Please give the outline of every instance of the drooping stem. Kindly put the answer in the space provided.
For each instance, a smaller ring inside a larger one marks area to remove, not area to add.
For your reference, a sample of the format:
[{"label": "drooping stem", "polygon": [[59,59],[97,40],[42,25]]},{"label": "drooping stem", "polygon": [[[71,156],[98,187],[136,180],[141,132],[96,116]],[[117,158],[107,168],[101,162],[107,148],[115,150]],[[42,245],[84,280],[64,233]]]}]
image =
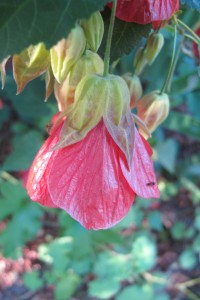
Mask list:
[{"label": "drooping stem", "polygon": [[106,45],[104,60],[104,71],[103,76],[106,77],[109,73],[110,54],[111,46],[112,37],[114,25],[116,9],[117,5],[117,0],[113,0],[113,3],[111,13],[109,26],[107,38]]},{"label": "drooping stem", "polygon": [[171,78],[171,77],[173,74],[173,69],[175,68],[173,68],[175,61],[175,52],[176,48],[177,36],[177,28],[175,24],[174,29],[174,41],[172,54],[169,68],[167,76],[160,92],[160,94],[164,93],[169,82],[170,82]]},{"label": "drooping stem", "polygon": [[189,27],[183,22],[179,19],[176,19],[175,22],[190,33],[193,38],[194,41],[198,44],[200,44],[200,39],[196,33]]},{"label": "drooping stem", "polygon": [[183,36],[182,41],[180,43],[176,52],[176,54],[174,58],[174,61],[171,73],[170,79],[168,83],[167,90],[169,92],[170,92],[172,83],[173,76],[177,65],[178,61],[181,51],[182,47],[184,42],[185,36]]}]

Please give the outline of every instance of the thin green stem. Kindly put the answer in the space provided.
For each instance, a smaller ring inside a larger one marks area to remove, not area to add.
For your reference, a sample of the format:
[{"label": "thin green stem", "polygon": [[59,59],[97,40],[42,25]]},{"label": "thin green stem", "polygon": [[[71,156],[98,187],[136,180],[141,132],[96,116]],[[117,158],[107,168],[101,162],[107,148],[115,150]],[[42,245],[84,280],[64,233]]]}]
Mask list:
[{"label": "thin green stem", "polygon": [[106,44],[105,54],[104,59],[104,71],[103,76],[106,77],[109,73],[109,71],[110,55],[111,45],[112,37],[114,25],[116,9],[117,5],[117,0],[113,0],[112,10],[111,11],[110,22],[109,26],[107,39]]},{"label": "thin green stem", "polygon": [[176,23],[178,24],[183,28],[188,31],[197,43],[200,44],[200,39],[196,33],[189,27],[183,22],[179,19],[176,19]]},{"label": "thin green stem", "polygon": [[176,44],[177,40],[177,27],[175,24],[174,29],[174,39],[173,50],[171,59],[170,64],[170,65],[167,76],[160,92],[160,94],[164,93],[166,89],[167,86],[171,79],[171,77],[173,74],[173,68],[175,61]]},{"label": "thin green stem", "polygon": [[182,40],[179,45],[177,50],[176,53],[174,60],[173,67],[172,67],[170,79],[168,83],[167,90],[169,93],[171,90],[171,88],[173,76],[176,68],[177,64],[181,51],[184,41],[184,35],[182,39]]}]

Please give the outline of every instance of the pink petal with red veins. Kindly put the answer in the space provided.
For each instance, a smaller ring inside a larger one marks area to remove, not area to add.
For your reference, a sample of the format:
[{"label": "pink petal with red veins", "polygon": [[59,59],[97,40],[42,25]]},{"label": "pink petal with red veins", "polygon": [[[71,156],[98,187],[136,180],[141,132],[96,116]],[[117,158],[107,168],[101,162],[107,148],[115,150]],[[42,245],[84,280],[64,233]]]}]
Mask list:
[{"label": "pink petal with red veins", "polygon": [[149,154],[149,150],[150,146],[146,147],[148,143],[140,136],[136,128],[135,131],[135,140],[133,158],[132,163],[131,170],[129,171],[126,164],[125,158],[121,158],[120,161],[122,171],[130,186],[137,195],[144,198],[160,198],[160,193],[157,184],[152,161]]},{"label": "pink petal with red veins", "polygon": [[111,227],[121,220],[128,212],[133,202],[135,194],[129,186],[122,173],[119,161],[119,149],[116,145],[107,131],[102,120],[95,128],[91,130],[83,140],[72,145],[59,150],[55,158],[48,177],[48,183],[49,191],[54,203],[59,207],[64,209],[75,219],[88,229],[103,229]]},{"label": "pink petal with red veins", "polygon": [[47,183],[47,179],[52,163],[57,151],[50,151],[57,143],[59,138],[59,134],[62,124],[53,130],[52,134],[49,137],[45,142],[37,154],[35,158],[29,171],[26,187],[28,193],[31,199],[32,200],[41,204],[48,207],[57,207],[52,201],[51,197],[48,191]]},{"label": "pink petal with red veins", "polygon": [[[179,6],[179,0],[124,0],[118,0],[117,7],[116,16],[120,19],[127,22],[134,22],[142,24],[145,24],[150,23],[154,21],[158,21],[165,20],[169,19],[174,12],[178,10]],[[111,6],[111,4],[108,5]]]}]

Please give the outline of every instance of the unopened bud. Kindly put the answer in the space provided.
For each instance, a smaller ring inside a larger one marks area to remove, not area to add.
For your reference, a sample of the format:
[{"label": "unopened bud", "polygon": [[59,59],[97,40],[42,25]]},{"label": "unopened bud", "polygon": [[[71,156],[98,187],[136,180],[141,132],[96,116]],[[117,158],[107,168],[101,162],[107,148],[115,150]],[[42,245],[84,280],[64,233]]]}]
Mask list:
[{"label": "unopened bud", "polygon": [[84,30],[89,48],[96,53],[99,48],[103,37],[104,29],[104,23],[101,15],[100,12],[95,12],[95,13],[91,15],[91,17],[87,20],[88,19],[81,20],[81,22],[80,23]]},{"label": "unopened bud", "polygon": [[[141,98],[137,105],[138,115],[138,117],[144,121],[147,127],[151,133],[166,119],[169,113],[169,108],[170,104],[169,103],[169,99],[168,95],[164,93],[160,94],[160,92],[158,91],[154,91],[150,93]],[[141,133],[146,137],[146,133],[142,131],[144,130],[140,130]]]},{"label": "unopened bud", "polygon": [[89,50],[86,50],[86,51],[79,59],[74,65],[71,70],[69,76],[69,84],[72,86],[77,86],[77,85],[84,76],[92,74],[101,74],[103,73],[104,65],[103,61],[99,55]]},{"label": "unopened bud", "polygon": [[85,50],[86,42],[85,36],[82,28],[78,25],[76,25],[76,27],[72,30],[67,39],[63,39],[57,43],[57,45],[52,48],[51,48],[50,52],[51,56],[51,62],[53,73],[56,79],[59,83],[63,82],[73,65],[79,58]]},{"label": "unopened bud", "polygon": [[147,65],[147,61],[144,48],[142,47],[140,47],[135,54],[133,64],[135,70],[135,74],[138,75],[140,75],[142,72],[145,66]]},{"label": "unopened bud", "polygon": [[160,33],[152,33],[147,40],[146,53],[145,51],[146,58],[148,62],[149,65],[151,65],[154,61],[160,52],[164,44],[164,38],[162,34]]},{"label": "unopened bud", "polygon": [[126,74],[124,74],[123,77],[127,84],[130,92],[130,100],[131,98],[130,105],[131,109],[135,107],[139,99],[141,98],[143,91],[140,79],[137,75],[132,75],[128,73]]}]

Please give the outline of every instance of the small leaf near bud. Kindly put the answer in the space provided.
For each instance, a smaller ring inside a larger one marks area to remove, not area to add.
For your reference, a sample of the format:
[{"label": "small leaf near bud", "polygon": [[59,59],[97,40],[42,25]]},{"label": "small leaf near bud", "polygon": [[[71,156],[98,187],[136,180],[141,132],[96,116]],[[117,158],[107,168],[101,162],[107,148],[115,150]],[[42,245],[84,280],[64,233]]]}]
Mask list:
[{"label": "small leaf near bud", "polygon": [[95,12],[95,13],[91,15],[91,17],[87,20],[88,19],[81,20],[81,22],[80,23],[84,30],[84,31],[87,41],[89,47],[92,51],[97,52],[99,48],[103,37],[104,29],[104,23],[101,15],[100,12]]},{"label": "small leaf near bud", "polygon": [[69,76],[69,84],[73,86],[77,86],[77,85],[84,76],[92,74],[99,74],[101,75],[103,73],[104,65],[103,61],[99,55],[89,50],[86,50],[85,52],[78,60],[74,65],[71,70]]},{"label": "small leaf near bud", "polygon": [[[158,91],[154,91],[150,93],[141,98],[137,105],[138,115],[138,117],[144,121],[147,127],[151,133],[166,119],[169,113],[169,108],[170,104],[169,103],[169,99],[168,95],[164,93],[160,94],[160,92]],[[145,132],[141,129],[140,130],[141,134],[145,137],[147,136]]]},{"label": "small leaf near bud", "polygon": [[24,88],[28,82],[34,79],[39,76],[47,70],[49,66],[50,62],[50,58],[49,51],[44,47],[46,46],[42,43],[37,44],[39,45],[34,46],[30,46],[24,50],[18,55],[14,55],[13,58],[13,68],[14,78],[16,82],[17,86],[17,94],[19,94]]},{"label": "small leaf near bud", "polygon": [[132,75],[128,73],[123,75],[123,78],[126,82],[128,86],[130,92],[131,102],[130,100],[130,105],[131,109],[135,107],[138,101],[141,97],[143,92],[142,85],[140,79],[137,75]]},{"label": "small leaf near bud", "polygon": [[84,33],[82,28],[78,25],[77,24],[75,28],[74,28],[66,39],[63,39],[57,43],[57,45],[52,48],[51,48],[50,52],[51,58],[51,64],[54,76],[59,83],[62,83],[67,76],[70,70],[74,64],[84,52],[86,44],[86,41]]},{"label": "small leaf near bud", "polygon": [[164,38],[162,34],[160,33],[152,33],[147,40],[147,44],[145,53],[148,64],[151,65],[154,61],[160,52],[164,44]]},{"label": "small leaf near bud", "polygon": [[135,72],[136,75],[140,75],[147,64],[147,61],[145,53],[145,49],[142,47],[140,47],[136,52],[134,58],[133,64]]}]

